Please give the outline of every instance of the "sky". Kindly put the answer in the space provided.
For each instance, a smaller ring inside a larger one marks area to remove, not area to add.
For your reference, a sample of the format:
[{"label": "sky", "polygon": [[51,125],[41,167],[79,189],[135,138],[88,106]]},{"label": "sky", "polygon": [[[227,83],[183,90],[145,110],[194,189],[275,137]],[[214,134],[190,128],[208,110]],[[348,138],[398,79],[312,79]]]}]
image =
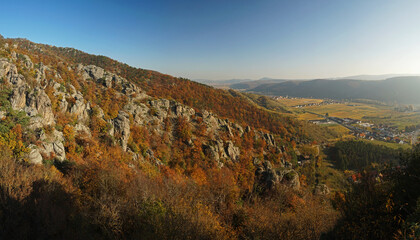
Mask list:
[{"label": "sky", "polygon": [[23,37],[35,42],[64,47],[72,47],[93,54],[104,55],[136,67],[154,70],[179,77],[194,79],[221,79],[244,78],[258,79],[264,77],[292,79],[339,77],[363,74],[420,74],[420,1],[416,0],[272,0],[173,0],[127,1],[90,0],[56,1],[8,1],[2,5],[0,17],[0,34],[8,38]]}]

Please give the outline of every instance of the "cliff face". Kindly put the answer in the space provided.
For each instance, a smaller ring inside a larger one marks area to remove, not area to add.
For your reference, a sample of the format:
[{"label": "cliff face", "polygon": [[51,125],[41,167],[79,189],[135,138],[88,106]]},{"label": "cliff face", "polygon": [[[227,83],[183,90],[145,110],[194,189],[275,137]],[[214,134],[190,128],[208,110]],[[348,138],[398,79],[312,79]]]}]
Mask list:
[{"label": "cliff face", "polygon": [[[109,144],[121,146],[122,150],[131,156],[132,162],[149,161],[156,165],[170,164],[177,151],[196,151],[201,161],[210,160],[220,168],[228,164],[239,163],[245,151],[247,157],[254,158],[254,165],[259,168],[257,172],[270,186],[282,180],[277,176],[282,174],[273,170],[269,161],[275,161],[278,166],[284,166],[285,161],[290,159],[286,147],[278,143],[275,136],[269,133],[254,129],[249,126],[242,126],[227,119],[221,119],[215,114],[204,109],[197,109],[172,100],[150,96],[137,85],[129,80],[94,65],[85,65],[62,62],[58,59],[48,60],[49,64],[43,62],[42,54],[21,50],[18,44],[3,43],[0,49],[0,76],[2,88],[8,103],[1,106],[0,116],[4,119],[10,117],[10,111],[22,112],[28,117],[28,123],[23,131],[32,138],[27,143],[29,150],[22,158],[34,164],[41,164],[46,160],[66,161],[69,150],[68,142],[75,139],[67,137],[66,131],[74,132],[75,136],[110,139]],[[250,145],[244,144],[250,137],[254,143]],[[139,138],[147,138],[147,145],[142,143]],[[141,137],[138,133],[139,128],[145,131]]]}]

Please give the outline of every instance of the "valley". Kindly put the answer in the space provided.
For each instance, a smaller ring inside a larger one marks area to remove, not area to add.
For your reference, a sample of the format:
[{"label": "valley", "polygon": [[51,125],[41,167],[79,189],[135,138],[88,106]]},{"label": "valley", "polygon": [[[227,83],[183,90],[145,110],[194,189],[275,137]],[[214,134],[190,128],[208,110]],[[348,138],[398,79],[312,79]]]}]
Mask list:
[{"label": "valley", "polygon": [[417,128],[414,127],[420,122],[420,112],[415,110],[412,106],[390,105],[378,102],[363,100],[354,100],[354,101],[305,98],[277,97],[272,97],[277,101],[296,115],[297,118],[311,122],[315,124],[327,126],[331,128],[344,128],[348,131],[342,130],[348,135],[363,139],[376,140],[404,145],[410,145],[416,143]]}]

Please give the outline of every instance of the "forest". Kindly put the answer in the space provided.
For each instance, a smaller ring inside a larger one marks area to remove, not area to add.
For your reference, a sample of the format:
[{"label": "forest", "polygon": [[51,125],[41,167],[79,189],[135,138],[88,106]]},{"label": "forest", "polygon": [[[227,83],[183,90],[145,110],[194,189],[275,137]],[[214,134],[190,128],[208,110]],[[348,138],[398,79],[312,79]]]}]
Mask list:
[{"label": "forest", "polygon": [[402,149],[392,149],[388,147],[368,143],[361,141],[354,140],[350,141],[340,141],[336,143],[333,147],[329,149],[329,155],[338,168],[344,170],[348,169],[353,170],[362,170],[372,164],[392,164],[396,165],[403,151]]}]

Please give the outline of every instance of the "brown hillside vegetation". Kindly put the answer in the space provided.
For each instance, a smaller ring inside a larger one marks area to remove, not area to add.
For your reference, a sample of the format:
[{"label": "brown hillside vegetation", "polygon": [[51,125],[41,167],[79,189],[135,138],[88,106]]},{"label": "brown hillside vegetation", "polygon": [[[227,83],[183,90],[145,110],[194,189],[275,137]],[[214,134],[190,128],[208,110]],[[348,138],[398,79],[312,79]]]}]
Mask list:
[{"label": "brown hillside vegetation", "polygon": [[303,136],[304,132],[299,127],[299,122],[291,118],[282,116],[282,115],[265,111],[258,108],[249,103],[245,98],[237,94],[233,91],[228,91],[217,89],[198,83],[181,78],[177,78],[154,71],[137,68],[119,62],[104,56],[98,56],[85,53],[81,51],[69,48],[61,48],[45,45],[36,45],[26,40],[20,40],[19,43],[21,48],[31,51],[37,51],[41,54],[40,61],[44,62],[49,58],[57,58],[70,63],[81,63],[85,65],[95,65],[117,74],[136,83],[142,88],[146,90],[149,95],[161,98],[173,99],[187,105],[200,109],[207,109],[212,111],[222,117],[231,119],[241,124],[249,125],[258,128],[265,129],[271,132],[276,133],[288,138],[292,137]]},{"label": "brown hillside vegetation", "polygon": [[[0,111],[1,115],[0,130],[0,239],[245,239],[268,239],[277,238],[316,239],[333,228],[339,214],[332,207],[327,196],[315,196],[302,175],[302,188],[299,174],[289,164],[295,160],[294,146],[305,135],[300,125],[292,119],[266,110],[233,91],[222,91],[183,79],[175,78],[155,72],[132,68],[105,57],[88,55],[79,51],[34,44],[26,40],[0,39]],[[115,72],[127,79],[112,74],[112,87],[107,86],[105,77],[111,76],[110,72]],[[102,71],[100,78],[89,74],[93,71]],[[103,66],[78,66],[79,62]]]}]

